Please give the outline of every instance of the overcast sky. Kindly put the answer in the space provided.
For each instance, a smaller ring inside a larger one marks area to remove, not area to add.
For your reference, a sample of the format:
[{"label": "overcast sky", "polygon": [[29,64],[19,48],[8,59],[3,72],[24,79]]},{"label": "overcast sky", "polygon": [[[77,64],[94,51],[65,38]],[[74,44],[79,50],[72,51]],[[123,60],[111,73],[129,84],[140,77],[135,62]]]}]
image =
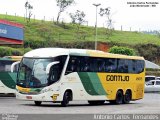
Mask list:
[{"label": "overcast sky", "polygon": [[[73,13],[77,10],[84,11],[86,15],[85,20],[89,22],[87,23],[92,26],[96,25],[95,24],[96,16],[96,7],[91,4],[95,3],[101,3],[101,6],[97,7],[99,8],[103,8],[110,7],[111,9],[112,18],[114,22],[114,28],[118,30],[120,30],[122,25],[123,29],[123,30],[127,30],[129,31],[131,27],[132,32],[133,31],[138,30],[136,31],[143,30],[160,30],[160,4],[160,0],[75,0],[76,3],[70,7],[62,14],[61,19],[62,21],[62,18],[65,22],[69,22],[71,21],[68,14]],[[56,5],[56,0],[28,0],[33,7],[32,13],[34,14],[37,19],[43,19],[45,15],[45,19],[50,20],[57,17],[58,8]],[[0,14],[4,14],[7,12],[8,15],[15,15],[15,13],[20,16],[24,16],[25,12],[25,8],[24,5],[26,1],[27,0],[0,0]],[[150,5],[149,3],[150,7],[130,7],[130,4],[127,4],[127,2],[158,2],[159,4],[156,4],[156,7],[151,7],[151,3]],[[99,16],[98,17],[98,27],[101,27],[105,25],[105,19]]]}]

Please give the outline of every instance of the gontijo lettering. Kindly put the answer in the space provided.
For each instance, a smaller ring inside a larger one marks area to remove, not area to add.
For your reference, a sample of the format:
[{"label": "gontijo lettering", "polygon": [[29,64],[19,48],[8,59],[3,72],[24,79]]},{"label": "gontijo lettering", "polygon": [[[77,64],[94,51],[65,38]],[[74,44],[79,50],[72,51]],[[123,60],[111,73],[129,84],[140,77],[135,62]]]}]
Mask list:
[{"label": "gontijo lettering", "polygon": [[129,76],[115,75],[107,75],[106,78],[107,81],[129,81]]}]

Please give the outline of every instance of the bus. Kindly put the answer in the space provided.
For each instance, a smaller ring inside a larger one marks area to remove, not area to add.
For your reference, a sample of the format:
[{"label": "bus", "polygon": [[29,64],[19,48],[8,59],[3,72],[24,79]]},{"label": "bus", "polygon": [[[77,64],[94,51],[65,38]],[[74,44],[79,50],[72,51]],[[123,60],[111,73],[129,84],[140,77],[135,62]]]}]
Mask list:
[{"label": "bus", "polygon": [[17,99],[25,100],[34,101],[35,105],[41,105],[42,102],[51,102],[55,103],[59,102],[63,106],[68,106],[69,102],[75,100],[87,100],[89,104],[93,105],[102,104],[106,101],[108,101],[113,104],[126,104],[133,100],[143,99],[144,93],[145,71],[145,65],[143,57],[121,55],[108,53],[96,50],[79,49],[51,48],[39,48],[41,49],[36,49],[29,52],[24,55],[19,65],[19,69],[17,75],[17,82],[16,87],[17,91],[16,96]]},{"label": "bus", "polygon": [[[1,58],[0,59],[0,94],[15,94],[16,90],[15,91],[16,87],[16,70],[13,71],[15,72],[9,72],[11,71],[11,67],[13,63],[14,65],[14,62],[19,61],[21,60],[22,56],[6,56]],[[17,66],[14,68],[18,70],[18,66]]]}]

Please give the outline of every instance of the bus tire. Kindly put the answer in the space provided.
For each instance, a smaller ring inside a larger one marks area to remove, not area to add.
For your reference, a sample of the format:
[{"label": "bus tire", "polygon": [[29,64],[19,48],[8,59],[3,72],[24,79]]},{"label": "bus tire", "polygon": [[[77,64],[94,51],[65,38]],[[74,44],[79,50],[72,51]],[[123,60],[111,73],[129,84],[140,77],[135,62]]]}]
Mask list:
[{"label": "bus tire", "polygon": [[42,102],[40,101],[34,101],[34,102],[36,106],[40,106]]},{"label": "bus tire", "polygon": [[123,102],[123,97],[124,99],[123,94],[121,90],[118,90],[116,94],[115,104],[122,104]]},{"label": "bus tire", "polygon": [[132,96],[131,91],[127,90],[124,96],[123,102],[124,104],[128,104],[131,100]]},{"label": "bus tire", "polygon": [[69,102],[71,99],[71,93],[68,91],[67,91],[64,93],[63,100],[61,103],[61,106],[66,107],[68,106]]}]

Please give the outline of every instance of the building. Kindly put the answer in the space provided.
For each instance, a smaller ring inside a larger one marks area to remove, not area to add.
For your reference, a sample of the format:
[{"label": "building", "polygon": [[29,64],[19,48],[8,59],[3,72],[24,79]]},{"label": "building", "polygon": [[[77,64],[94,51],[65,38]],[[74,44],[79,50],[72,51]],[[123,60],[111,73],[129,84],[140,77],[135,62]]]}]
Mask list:
[{"label": "building", "polygon": [[14,22],[12,22],[5,20],[0,19],[0,45],[9,44],[23,44],[24,36],[24,26],[21,24]]}]

